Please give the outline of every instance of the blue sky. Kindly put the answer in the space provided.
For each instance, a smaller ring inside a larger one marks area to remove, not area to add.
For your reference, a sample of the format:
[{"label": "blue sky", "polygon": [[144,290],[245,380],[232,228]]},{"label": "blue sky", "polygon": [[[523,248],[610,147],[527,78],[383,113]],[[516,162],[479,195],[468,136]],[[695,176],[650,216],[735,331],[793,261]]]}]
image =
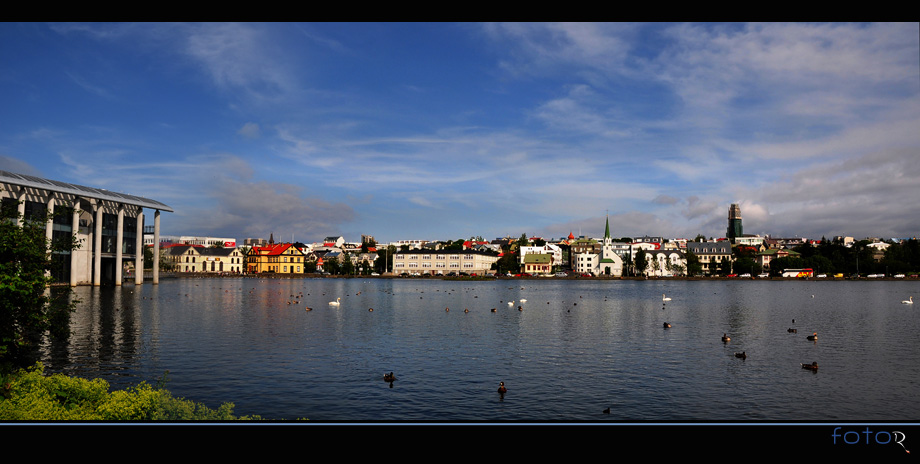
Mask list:
[{"label": "blue sky", "polygon": [[615,24],[336,23],[76,24],[2,23],[0,33],[0,169],[150,197],[175,209],[161,218],[164,234],[256,237],[313,242],[334,234],[355,242],[368,233],[380,241],[511,236],[602,235],[607,213],[615,236],[661,235],[667,237],[724,236],[729,204],[741,204],[745,232],[786,236],[917,236],[920,227],[920,27],[917,23]]}]

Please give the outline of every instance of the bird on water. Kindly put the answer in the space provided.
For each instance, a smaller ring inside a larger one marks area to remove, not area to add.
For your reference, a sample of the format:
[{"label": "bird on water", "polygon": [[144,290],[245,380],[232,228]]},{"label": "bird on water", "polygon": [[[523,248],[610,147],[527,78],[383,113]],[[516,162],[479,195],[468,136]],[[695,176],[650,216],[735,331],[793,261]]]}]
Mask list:
[{"label": "bird on water", "polygon": [[501,381],[499,386],[498,389],[498,393],[503,394],[507,392],[507,390],[505,386],[503,381]]}]

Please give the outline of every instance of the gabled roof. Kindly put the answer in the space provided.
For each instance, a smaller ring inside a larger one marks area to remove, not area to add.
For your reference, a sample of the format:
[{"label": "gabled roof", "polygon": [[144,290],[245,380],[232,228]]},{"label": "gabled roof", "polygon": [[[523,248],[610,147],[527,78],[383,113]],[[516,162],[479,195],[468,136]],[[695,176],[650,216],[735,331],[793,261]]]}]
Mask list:
[{"label": "gabled roof", "polygon": [[272,256],[284,254],[289,249],[297,250],[297,254],[302,254],[299,249],[298,249],[289,243],[281,243],[283,244],[278,244],[263,246],[255,246],[250,250],[250,254],[262,256]]}]

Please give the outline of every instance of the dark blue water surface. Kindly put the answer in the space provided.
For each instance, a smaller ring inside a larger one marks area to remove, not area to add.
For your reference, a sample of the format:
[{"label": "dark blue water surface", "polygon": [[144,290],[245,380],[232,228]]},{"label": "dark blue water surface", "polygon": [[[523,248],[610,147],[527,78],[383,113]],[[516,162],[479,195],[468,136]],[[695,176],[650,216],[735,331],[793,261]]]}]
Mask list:
[{"label": "dark blue water surface", "polygon": [[[276,419],[306,418],[316,421],[553,421],[671,421],[915,420],[920,414],[920,344],[915,306],[900,304],[911,295],[920,296],[920,283],[912,281],[646,281],[537,279],[484,281],[460,281],[417,279],[291,279],[217,278],[164,280],[158,285],[74,289],[81,302],[71,321],[71,340],[47,345],[43,355],[46,371],[104,378],[115,389],[158,380],[169,370],[167,387],[175,395],[216,407],[225,402],[235,403],[234,414]],[[801,363],[819,362],[819,372],[801,369]],[[392,371],[398,379],[391,385],[383,381],[383,374]],[[509,388],[504,397],[496,393],[500,380]],[[805,338],[817,331],[817,343]],[[341,297],[341,307],[327,304]],[[744,350],[746,360],[733,356]],[[732,340],[721,342],[723,332]]]}]

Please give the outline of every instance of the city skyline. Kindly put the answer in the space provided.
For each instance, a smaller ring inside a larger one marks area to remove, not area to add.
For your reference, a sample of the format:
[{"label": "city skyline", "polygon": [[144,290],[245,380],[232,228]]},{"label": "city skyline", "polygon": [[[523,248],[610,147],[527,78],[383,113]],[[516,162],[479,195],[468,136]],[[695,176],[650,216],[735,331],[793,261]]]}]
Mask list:
[{"label": "city skyline", "polygon": [[917,23],[615,24],[330,23],[81,24],[5,23],[0,28],[4,108],[0,113],[0,169],[153,198],[176,210],[162,215],[163,234],[250,238],[282,237],[310,243],[335,234],[353,239],[367,233],[384,242],[406,239],[444,240],[467,237],[601,235],[608,210],[612,236],[724,237],[729,204],[741,206],[745,233],[779,236],[915,236],[920,228],[920,165],[920,27]]}]

